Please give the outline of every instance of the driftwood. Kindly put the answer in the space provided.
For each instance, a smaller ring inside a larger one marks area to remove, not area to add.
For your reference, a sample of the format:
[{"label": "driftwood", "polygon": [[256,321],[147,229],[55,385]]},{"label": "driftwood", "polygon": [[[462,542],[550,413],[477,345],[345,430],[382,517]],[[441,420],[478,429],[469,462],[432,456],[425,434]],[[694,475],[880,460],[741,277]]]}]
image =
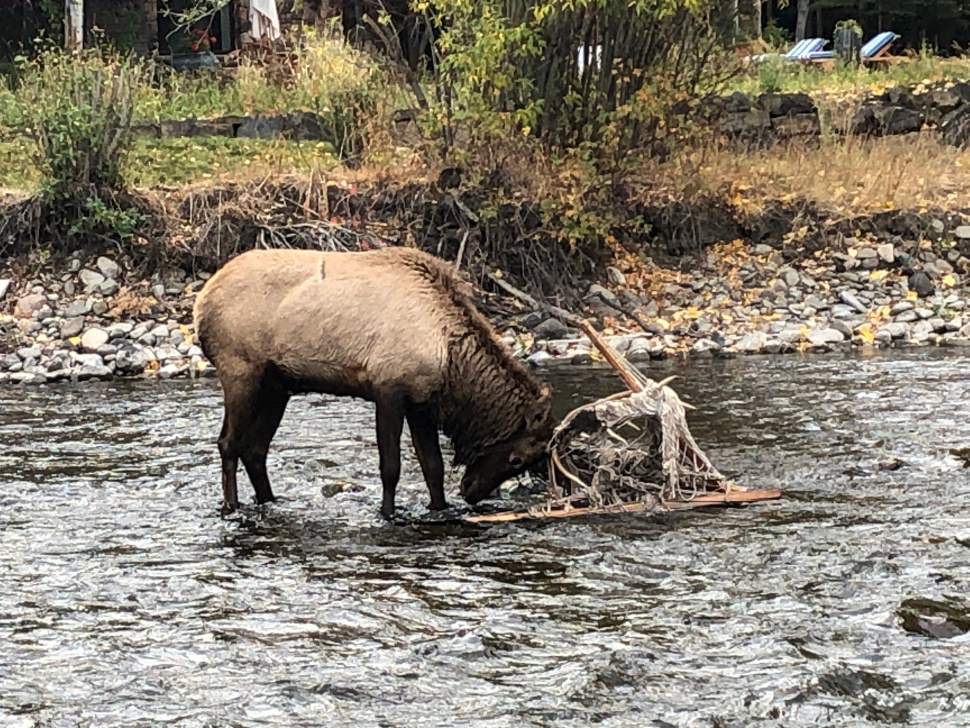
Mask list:
[{"label": "driftwood", "polygon": [[[629,512],[651,512],[762,501],[781,497],[778,490],[749,491],[730,481],[715,468],[688,431],[685,409],[691,409],[667,385],[674,377],[658,382],[649,379],[604,341],[587,322],[561,309],[546,309],[583,331],[627,385],[628,390],[582,406],[569,413],[556,429],[549,444],[548,488],[550,500],[527,510],[470,516],[468,520],[476,522],[514,521],[529,518],[556,518],[598,513]],[[492,278],[501,288],[535,306],[537,302],[508,285],[500,276]]]}]

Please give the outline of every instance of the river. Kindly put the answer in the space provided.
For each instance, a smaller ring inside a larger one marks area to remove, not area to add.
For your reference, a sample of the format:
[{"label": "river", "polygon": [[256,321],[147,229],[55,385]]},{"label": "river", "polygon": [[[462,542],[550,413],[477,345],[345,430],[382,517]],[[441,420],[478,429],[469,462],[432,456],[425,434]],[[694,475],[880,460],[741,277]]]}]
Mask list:
[{"label": "river", "polygon": [[[574,521],[476,526],[426,514],[427,493],[409,448],[398,499],[403,522],[388,526],[377,517],[380,495],[371,407],[355,401],[312,397],[293,401],[270,454],[270,474],[280,502],[221,518],[215,439],[222,416],[217,382],[129,382],[0,389],[0,725],[18,728],[77,726],[705,726],[957,726],[970,724],[970,644],[962,599],[970,586],[970,473],[958,449],[970,446],[970,368],[965,357],[926,350],[846,356],[750,358],[647,366],[650,376],[681,375],[671,386],[699,409],[688,416],[693,434],[718,468],[748,486],[782,488],[782,500],[748,507],[643,517],[614,515]],[[574,368],[551,372],[561,414],[578,403],[622,388],[610,371]],[[947,603],[954,609],[948,622],[926,615],[904,624],[904,606],[915,597]],[[240,494],[250,501],[252,489],[240,468]]]}]

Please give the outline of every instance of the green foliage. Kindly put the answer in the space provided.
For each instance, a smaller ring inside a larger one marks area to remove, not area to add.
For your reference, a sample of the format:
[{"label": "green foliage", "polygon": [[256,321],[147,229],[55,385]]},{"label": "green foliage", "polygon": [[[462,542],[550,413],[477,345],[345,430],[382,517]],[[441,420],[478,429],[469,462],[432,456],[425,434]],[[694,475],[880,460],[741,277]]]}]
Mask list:
[{"label": "green foliage", "polygon": [[80,208],[67,230],[68,237],[84,237],[92,234],[106,236],[124,241],[130,239],[138,229],[151,219],[136,208],[118,204],[114,198],[104,199],[95,192],[80,200]]},{"label": "green foliage", "polygon": [[772,48],[778,49],[788,44],[791,40],[792,35],[789,30],[778,26],[775,18],[771,18],[762,33],[763,40]]},{"label": "green foliage", "polygon": [[474,138],[500,139],[511,134],[533,135],[549,147],[570,150],[593,144],[600,160],[616,166],[635,149],[647,145],[667,133],[673,107],[702,89],[713,90],[732,72],[723,60],[707,3],[702,0],[504,0],[431,2],[422,0],[411,6],[439,31],[432,68],[436,102],[432,108],[449,148],[458,127],[466,126]]},{"label": "green foliage", "polygon": [[56,50],[46,50],[22,69],[20,83],[15,95],[23,125],[37,144],[35,162],[46,175],[45,190],[49,197],[57,199],[72,197],[78,188],[121,189],[120,163],[124,159],[126,138],[131,127],[133,104],[133,88],[145,71],[143,66],[129,58],[111,57],[98,50],[87,51],[79,54],[66,54]]},{"label": "green foliage", "polygon": [[771,93],[777,93],[783,90],[785,80],[789,70],[784,60],[772,58],[769,58],[757,65],[757,76],[761,91]]},{"label": "green foliage", "polygon": [[857,37],[862,38],[863,32],[861,25],[854,19],[839,20],[835,25],[835,30],[848,29],[853,31]]},{"label": "green foliage", "polygon": [[118,57],[97,49],[71,54],[49,47],[21,69],[19,85],[14,94],[22,129],[34,140],[33,163],[42,176],[41,191],[46,203],[59,217],[62,230],[70,237],[90,232],[122,238],[129,237],[141,218],[139,214],[116,204],[117,195],[124,187],[121,168],[126,153],[133,108],[133,88],[145,74],[145,67],[129,57]]},{"label": "green foliage", "polygon": [[181,10],[173,10],[169,0],[158,0],[158,10],[160,15],[168,17],[173,21],[175,28],[174,32],[181,33],[200,24],[206,27],[216,13],[229,4],[230,0],[193,0],[182,4]]}]

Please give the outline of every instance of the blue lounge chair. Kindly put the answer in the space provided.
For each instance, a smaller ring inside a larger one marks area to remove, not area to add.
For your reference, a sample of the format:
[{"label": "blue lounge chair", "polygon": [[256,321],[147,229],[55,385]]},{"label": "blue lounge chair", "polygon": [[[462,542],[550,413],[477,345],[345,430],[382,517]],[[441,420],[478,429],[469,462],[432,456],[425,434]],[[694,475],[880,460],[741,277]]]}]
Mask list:
[{"label": "blue lounge chair", "polygon": [[[878,34],[868,41],[860,50],[860,62],[865,63],[884,61],[889,61],[893,58],[885,54],[894,41],[901,36],[891,31],[885,31]],[[810,54],[808,60],[812,62],[821,62],[835,59],[834,51],[823,51],[819,50]]]},{"label": "blue lounge chair", "polygon": [[774,59],[785,61],[802,62],[808,61],[811,54],[821,51],[828,41],[822,38],[810,38],[797,42],[786,54],[763,54],[746,57],[745,61],[758,63]]}]

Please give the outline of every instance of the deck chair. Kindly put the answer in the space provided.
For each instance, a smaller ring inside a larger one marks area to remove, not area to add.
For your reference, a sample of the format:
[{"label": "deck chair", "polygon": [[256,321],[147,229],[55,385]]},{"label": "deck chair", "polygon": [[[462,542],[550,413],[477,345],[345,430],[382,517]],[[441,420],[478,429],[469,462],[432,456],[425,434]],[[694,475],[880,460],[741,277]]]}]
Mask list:
[{"label": "deck chair", "polygon": [[[901,58],[887,55],[888,50],[894,41],[901,36],[891,31],[885,31],[878,34],[868,41],[860,50],[860,62],[864,64],[893,63]],[[835,56],[833,51],[819,51],[809,53],[808,61],[814,63],[834,62]]]},{"label": "deck chair", "polygon": [[819,52],[825,46],[828,41],[822,38],[809,38],[798,42],[787,52],[783,54],[761,54],[747,57],[743,60],[746,62],[759,63],[774,59],[785,61],[802,62],[807,61],[812,53]]}]

